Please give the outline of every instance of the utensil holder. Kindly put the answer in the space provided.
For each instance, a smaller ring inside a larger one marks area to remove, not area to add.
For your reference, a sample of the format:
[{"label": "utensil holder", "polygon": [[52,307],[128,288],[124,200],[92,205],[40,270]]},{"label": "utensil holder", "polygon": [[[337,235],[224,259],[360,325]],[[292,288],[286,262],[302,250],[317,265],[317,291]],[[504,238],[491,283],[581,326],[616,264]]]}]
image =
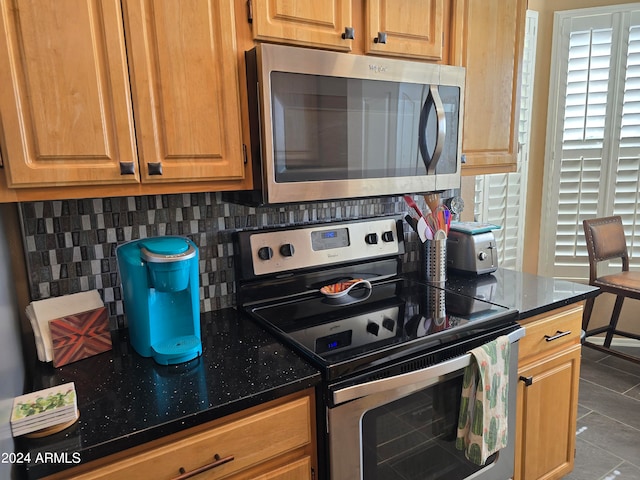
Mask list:
[{"label": "utensil holder", "polygon": [[425,280],[434,283],[443,283],[446,281],[447,253],[447,240],[446,239],[428,240],[424,243],[425,266]]}]

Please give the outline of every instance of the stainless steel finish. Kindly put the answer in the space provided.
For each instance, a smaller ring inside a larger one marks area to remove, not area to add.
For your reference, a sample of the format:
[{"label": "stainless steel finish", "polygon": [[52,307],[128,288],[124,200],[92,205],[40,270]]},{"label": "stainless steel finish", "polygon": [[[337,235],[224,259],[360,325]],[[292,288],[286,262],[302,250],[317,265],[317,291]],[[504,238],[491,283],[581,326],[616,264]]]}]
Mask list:
[{"label": "stainless steel finish", "polygon": [[[401,194],[408,192],[426,192],[460,188],[460,166],[462,130],[462,119],[464,115],[464,96],[465,70],[460,67],[339,53],[262,43],[257,46],[257,59],[262,149],[262,179],[263,201],[270,204],[343,198],[366,197]],[[461,86],[458,127],[457,164],[456,173],[393,178],[381,178],[313,181],[279,184],[275,180],[273,149],[272,109],[270,75],[274,71],[280,71],[316,75],[342,76],[352,78],[397,81],[420,84],[451,85]]]},{"label": "stainless steel finish", "polygon": [[437,283],[443,285],[446,280],[447,254],[447,240],[444,239],[432,240],[427,240],[423,246],[425,250],[425,277],[428,282]]},{"label": "stainless steel finish", "polygon": [[[413,387],[413,391],[432,385],[440,381],[444,377],[469,365],[471,361],[471,354],[465,354],[465,355],[446,361],[430,367],[389,378],[373,381],[349,387],[333,392],[333,400],[335,404],[339,404],[362,397],[376,394],[387,390],[398,389],[404,389],[408,387]],[[524,327],[516,330],[508,335],[510,343],[514,343],[524,336],[525,332]]]},{"label": "stainless steel finish", "polygon": [[189,245],[189,248],[184,252],[178,254],[168,255],[157,254],[150,251],[143,247],[140,250],[142,258],[148,262],[153,263],[169,263],[183,261],[188,260],[192,258],[196,255],[196,250],[193,245]]},{"label": "stainless steel finish", "polygon": [[491,232],[480,233],[473,235],[466,233],[450,230],[447,240],[447,267],[460,272],[475,274],[484,274],[494,272],[498,267],[498,254],[494,234]]},{"label": "stainless steel finish", "polygon": [[[401,247],[397,240],[403,233],[396,230],[397,224],[395,218],[382,218],[364,222],[318,225],[286,231],[258,232],[251,234],[250,241],[253,267],[255,275],[271,274],[295,269],[319,266],[399,254]],[[344,247],[321,250],[314,250],[311,240],[311,232],[329,232],[338,229],[348,229],[350,245]],[[294,253],[290,256],[283,256],[280,250],[281,245],[293,245]],[[273,254],[271,258],[265,260],[260,257],[259,253],[261,248],[270,248]],[[379,241],[375,244],[366,243],[367,234],[376,234]],[[382,241],[382,234],[389,231],[393,233],[393,241],[388,242]]]},{"label": "stainless steel finish", "polygon": [[[388,383],[383,388],[377,388],[383,384],[377,382],[376,393],[371,392],[365,396],[358,397],[327,411],[329,430],[329,448],[331,460],[330,479],[335,480],[348,480],[359,479],[364,480],[361,465],[362,454],[361,431],[361,420],[366,412],[459,375],[468,363],[469,355],[465,355],[457,359],[449,361],[445,369],[423,369],[419,379],[414,378],[399,385]],[[508,446],[499,452],[497,460],[492,464],[469,477],[478,480],[494,480],[500,478],[510,478],[514,471],[517,376],[518,339],[525,335],[523,327],[508,335],[512,343],[509,367],[509,393],[508,414],[510,418],[508,436]],[[412,383],[413,379],[419,383]]]},{"label": "stainless steel finish", "polygon": [[429,175],[435,175],[436,171],[436,167],[441,156],[443,150],[446,134],[446,121],[444,109],[437,87],[438,86],[432,85],[430,87],[431,94],[434,100],[436,116],[437,116],[437,139],[436,146],[427,170]]}]

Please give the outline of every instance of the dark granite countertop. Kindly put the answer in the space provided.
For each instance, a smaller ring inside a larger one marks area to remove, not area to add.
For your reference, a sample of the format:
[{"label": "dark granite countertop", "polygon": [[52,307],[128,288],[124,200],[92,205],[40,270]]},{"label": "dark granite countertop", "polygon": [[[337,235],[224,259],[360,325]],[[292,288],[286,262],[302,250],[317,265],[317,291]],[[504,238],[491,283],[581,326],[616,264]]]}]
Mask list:
[{"label": "dark granite countertop", "polygon": [[553,310],[560,307],[581,301],[598,294],[599,289],[588,285],[499,268],[495,273],[478,276],[466,276],[449,274],[445,288],[461,294],[488,301],[498,305],[518,310],[520,320]]},{"label": "dark granite countertop", "polygon": [[[75,466],[78,459],[85,463],[316,385],[321,380],[318,371],[251,321],[231,308],[202,315],[202,333],[203,352],[202,357],[180,365],[162,366],[133,352],[124,334],[114,334],[113,350],[58,368],[39,362],[33,388],[38,389],[73,381],[76,387],[80,417],[77,423],[62,432],[40,439],[17,438],[18,451],[31,456],[24,466],[27,478],[38,478]],[[44,462],[45,454],[56,454],[55,461]]]}]

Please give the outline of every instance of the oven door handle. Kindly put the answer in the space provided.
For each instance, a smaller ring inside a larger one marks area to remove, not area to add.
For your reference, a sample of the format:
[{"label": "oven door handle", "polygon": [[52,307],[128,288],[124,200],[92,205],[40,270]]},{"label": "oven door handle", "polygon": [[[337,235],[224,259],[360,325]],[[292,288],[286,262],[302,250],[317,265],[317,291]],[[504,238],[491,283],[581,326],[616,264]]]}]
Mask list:
[{"label": "oven door handle", "polygon": [[[468,353],[467,354],[448,360],[426,368],[391,377],[351,386],[333,392],[333,401],[334,405],[338,405],[348,401],[386,391],[406,387],[420,383],[426,386],[437,383],[439,379],[454,372],[465,369],[471,362],[472,354]],[[515,343],[525,335],[525,328],[520,328],[507,335],[511,344]]]}]

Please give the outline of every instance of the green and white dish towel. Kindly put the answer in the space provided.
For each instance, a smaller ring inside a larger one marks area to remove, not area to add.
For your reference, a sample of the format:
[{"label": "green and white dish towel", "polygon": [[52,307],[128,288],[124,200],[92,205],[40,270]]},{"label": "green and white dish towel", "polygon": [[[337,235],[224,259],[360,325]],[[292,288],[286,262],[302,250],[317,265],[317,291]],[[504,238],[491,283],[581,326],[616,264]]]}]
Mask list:
[{"label": "green and white dish towel", "polygon": [[508,437],[508,384],[510,349],[511,345],[507,336],[501,336],[495,340],[470,351],[471,363],[465,368],[457,433],[456,448],[464,451],[467,459],[478,465],[484,465],[488,457],[507,445]]}]

